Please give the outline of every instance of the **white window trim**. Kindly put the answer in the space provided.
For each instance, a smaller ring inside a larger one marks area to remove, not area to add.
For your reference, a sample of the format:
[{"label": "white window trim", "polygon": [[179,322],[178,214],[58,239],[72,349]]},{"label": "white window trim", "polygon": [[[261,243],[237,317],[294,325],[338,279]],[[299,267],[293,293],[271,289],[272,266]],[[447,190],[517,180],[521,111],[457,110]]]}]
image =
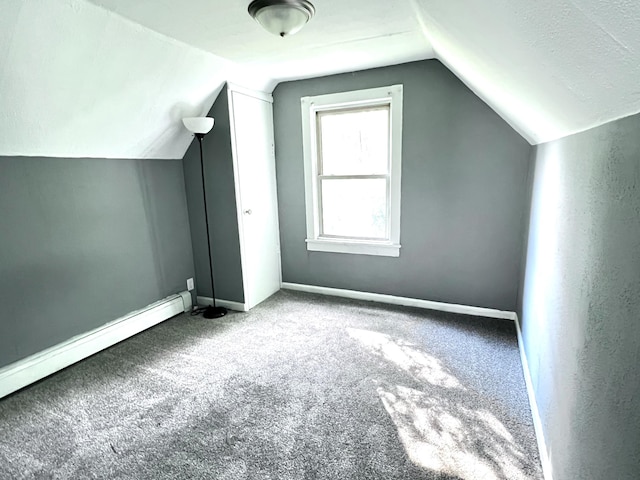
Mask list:
[{"label": "white window trim", "polygon": [[[390,86],[347,92],[305,97],[301,99],[305,185],[305,197],[307,232],[306,246],[309,251],[331,252],[399,257],[400,251],[400,214],[402,135],[402,119],[403,89],[402,85]],[[377,104],[390,103],[390,158],[391,162],[390,183],[390,241],[320,238],[320,222],[318,215],[317,168],[318,164],[316,142],[317,138],[316,119],[316,112],[349,107],[360,107]]]}]

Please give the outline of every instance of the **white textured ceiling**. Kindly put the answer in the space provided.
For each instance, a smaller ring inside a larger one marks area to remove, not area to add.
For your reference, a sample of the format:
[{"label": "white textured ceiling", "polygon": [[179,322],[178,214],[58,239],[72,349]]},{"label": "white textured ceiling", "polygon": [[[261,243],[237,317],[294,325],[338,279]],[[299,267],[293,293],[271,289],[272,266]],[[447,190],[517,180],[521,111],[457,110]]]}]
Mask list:
[{"label": "white textured ceiling", "polygon": [[426,33],[433,42],[438,58],[526,138],[533,144],[542,143],[599,125],[612,120],[640,112],[640,2],[636,0],[497,0],[449,2],[437,0],[412,0],[426,27]]},{"label": "white textured ceiling", "polygon": [[315,0],[316,17],[296,35],[283,39],[268,34],[247,15],[247,0],[2,0],[0,31],[0,155],[181,158],[191,138],[178,121],[182,115],[206,112],[225,80],[268,91],[281,81],[387,65],[436,56],[531,143],[545,142],[640,111],[640,3],[636,0],[487,0],[480,2],[473,0]]},{"label": "white textured ceiling", "polygon": [[433,57],[433,51],[422,30],[411,3],[407,1],[357,0],[315,0],[316,16],[298,33],[285,39],[268,34],[246,13],[250,0],[89,0],[94,3],[163,34],[197,47],[266,75],[274,80],[273,85],[279,81],[351,71]]},{"label": "white textured ceiling", "polygon": [[179,126],[182,115],[205,113],[222,85],[228,62],[158,34],[81,0],[2,0],[0,23],[0,155],[131,158],[181,158],[191,139]]}]

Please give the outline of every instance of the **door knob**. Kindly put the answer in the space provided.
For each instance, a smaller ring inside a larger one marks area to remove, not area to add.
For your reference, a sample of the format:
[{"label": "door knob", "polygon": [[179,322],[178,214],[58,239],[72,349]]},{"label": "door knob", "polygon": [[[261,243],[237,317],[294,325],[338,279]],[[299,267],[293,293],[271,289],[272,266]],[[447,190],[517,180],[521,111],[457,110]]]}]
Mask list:
[{"label": "door knob", "polygon": [[244,211],[245,214],[250,215],[252,214],[252,210],[250,209],[248,209]]}]

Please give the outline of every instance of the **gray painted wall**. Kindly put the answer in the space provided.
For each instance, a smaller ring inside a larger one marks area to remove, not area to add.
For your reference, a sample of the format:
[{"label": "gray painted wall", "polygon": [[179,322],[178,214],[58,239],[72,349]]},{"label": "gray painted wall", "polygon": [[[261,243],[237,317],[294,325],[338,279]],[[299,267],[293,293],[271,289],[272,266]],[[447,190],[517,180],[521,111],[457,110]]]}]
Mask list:
[{"label": "gray painted wall", "polygon": [[0,367],[95,328],[167,296],[186,289],[186,279],[193,276],[193,264],[181,160],[70,159],[58,158],[2,157],[0,163]]},{"label": "gray painted wall", "polygon": [[[205,163],[205,175],[209,221],[216,298],[231,301],[244,303],[244,296],[237,215],[227,91],[224,87],[208,114],[215,119],[214,129],[203,138],[203,156]],[[194,139],[183,160],[188,202],[188,210],[195,265],[197,294],[201,296],[212,297],[208,256],[200,158],[198,142]]]},{"label": "gray painted wall", "polygon": [[580,134],[539,146],[535,158],[526,268],[520,317],[523,323],[524,344],[555,480],[594,479],[636,480],[640,474],[640,321],[640,114]]},{"label": "gray painted wall", "polygon": [[[280,84],[274,92],[274,117],[283,274],[283,281],[372,292],[515,311],[519,278],[526,196],[527,163],[532,147],[438,61],[430,60],[372,70]],[[402,177],[401,252],[399,258],[312,252],[307,252],[304,240],[306,236],[300,97],[398,84],[404,84],[404,107]]]}]

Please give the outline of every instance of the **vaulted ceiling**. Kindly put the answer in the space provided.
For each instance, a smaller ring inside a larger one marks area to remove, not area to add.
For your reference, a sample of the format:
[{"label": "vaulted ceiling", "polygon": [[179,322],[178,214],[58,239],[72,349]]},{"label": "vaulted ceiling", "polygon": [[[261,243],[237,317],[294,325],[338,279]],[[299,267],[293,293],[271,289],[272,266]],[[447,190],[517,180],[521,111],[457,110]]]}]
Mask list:
[{"label": "vaulted ceiling", "polygon": [[226,80],[270,92],[278,82],[432,58],[440,60],[532,144],[545,142],[640,112],[640,3],[635,0],[458,0],[315,0],[316,16],[299,34],[283,39],[269,35],[246,13],[249,0],[3,0],[0,21],[0,155],[23,155],[128,158],[181,158],[192,137],[181,127],[180,117],[206,113]]}]

